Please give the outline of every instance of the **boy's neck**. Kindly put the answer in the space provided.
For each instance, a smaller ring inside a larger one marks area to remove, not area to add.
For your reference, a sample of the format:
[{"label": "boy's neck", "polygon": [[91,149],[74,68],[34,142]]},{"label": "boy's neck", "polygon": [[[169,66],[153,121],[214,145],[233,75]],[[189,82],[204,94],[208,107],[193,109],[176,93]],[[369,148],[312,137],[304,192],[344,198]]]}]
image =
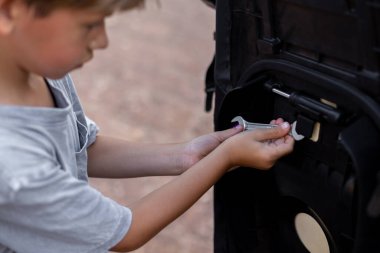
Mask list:
[{"label": "boy's neck", "polygon": [[6,67],[3,69],[1,65],[0,70],[0,105],[28,106],[41,107],[54,107],[54,101],[51,94],[46,82],[43,77],[30,73],[25,72],[20,69],[16,70],[14,69],[12,70]]},{"label": "boy's neck", "polygon": [[10,47],[8,42],[4,42],[4,38],[0,36],[0,105],[31,106],[45,106],[49,107],[54,106],[53,100],[44,79],[25,70],[18,64],[11,47]]}]

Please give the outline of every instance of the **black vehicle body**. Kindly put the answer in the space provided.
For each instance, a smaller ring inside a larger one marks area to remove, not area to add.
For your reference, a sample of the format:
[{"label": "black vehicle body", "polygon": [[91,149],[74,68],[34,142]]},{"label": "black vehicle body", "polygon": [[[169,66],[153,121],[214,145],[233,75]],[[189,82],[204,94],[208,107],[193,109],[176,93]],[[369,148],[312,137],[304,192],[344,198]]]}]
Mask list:
[{"label": "black vehicle body", "polygon": [[[216,0],[216,49],[215,60],[208,73],[207,86],[209,108],[211,94],[215,91],[215,130],[221,130],[231,127],[231,118],[240,115],[253,122],[267,123],[272,119],[281,117],[290,122],[297,121],[297,132],[305,136],[303,140],[296,142],[294,153],[282,159],[269,171],[261,171],[248,168],[240,168],[225,175],[216,185],[214,191],[215,236],[214,241],[214,253],[256,253],[261,252],[301,253],[308,252],[295,230],[294,219],[297,214],[305,213],[313,217],[323,230],[331,253],[357,253],[380,252],[380,1],[343,0]],[[273,88],[298,97],[292,100],[274,93]]]}]

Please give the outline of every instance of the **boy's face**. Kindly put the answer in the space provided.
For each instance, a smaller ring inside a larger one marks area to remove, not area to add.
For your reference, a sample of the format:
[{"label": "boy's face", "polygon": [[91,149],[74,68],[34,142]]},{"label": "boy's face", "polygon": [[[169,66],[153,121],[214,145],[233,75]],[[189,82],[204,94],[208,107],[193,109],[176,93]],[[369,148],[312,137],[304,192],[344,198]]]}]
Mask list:
[{"label": "boy's face", "polygon": [[31,8],[25,6],[24,12],[19,17],[12,35],[14,55],[17,55],[18,63],[24,70],[38,74],[50,78],[58,78],[72,70],[81,66],[92,58],[94,49],[106,48],[108,43],[104,21],[107,14],[88,10],[59,9],[54,11],[46,17],[41,18],[36,16]]}]

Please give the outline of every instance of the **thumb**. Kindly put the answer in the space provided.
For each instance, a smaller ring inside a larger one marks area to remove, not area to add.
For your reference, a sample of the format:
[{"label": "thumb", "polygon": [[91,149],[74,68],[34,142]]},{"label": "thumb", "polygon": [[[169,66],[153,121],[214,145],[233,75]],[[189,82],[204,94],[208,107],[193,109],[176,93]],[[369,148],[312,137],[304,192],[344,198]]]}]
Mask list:
[{"label": "thumb", "polygon": [[229,129],[220,131],[214,132],[214,136],[221,142],[222,142],[232,136],[243,131],[243,127],[240,125],[238,125],[234,127]]},{"label": "thumb", "polygon": [[264,141],[273,139],[277,139],[285,136],[289,132],[290,128],[290,124],[288,122],[284,122],[282,123],[276,127],[268,129],[264,129],[257,131],[256,132],[256,140],[259,141]]}]

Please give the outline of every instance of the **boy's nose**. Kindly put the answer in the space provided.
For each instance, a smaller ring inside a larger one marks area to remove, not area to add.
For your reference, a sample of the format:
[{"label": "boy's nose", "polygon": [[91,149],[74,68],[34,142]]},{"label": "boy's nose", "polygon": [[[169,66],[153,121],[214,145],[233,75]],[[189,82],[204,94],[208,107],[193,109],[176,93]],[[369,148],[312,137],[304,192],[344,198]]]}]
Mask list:
[{"label": "boy's nose", "polygon": [[93,39],[90,43],[90,47],[92,50],[99,49],[103,49],[107,47],[109,42],[108,39],[108,37],[105,29],[101,29],[99,32]]}]

